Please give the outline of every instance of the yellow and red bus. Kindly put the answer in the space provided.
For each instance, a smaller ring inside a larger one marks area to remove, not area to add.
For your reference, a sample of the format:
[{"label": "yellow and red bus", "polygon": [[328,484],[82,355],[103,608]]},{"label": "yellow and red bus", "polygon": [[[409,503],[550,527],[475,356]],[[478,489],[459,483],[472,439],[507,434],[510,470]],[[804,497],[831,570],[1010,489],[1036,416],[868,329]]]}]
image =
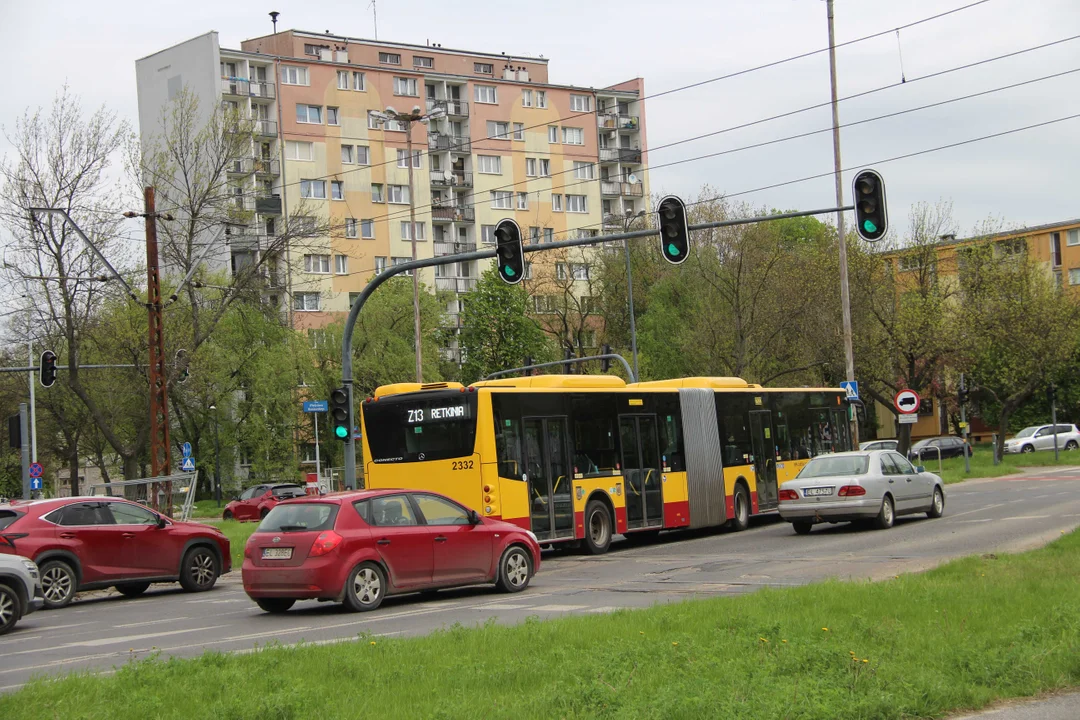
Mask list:
[{"label": "yellow and red bus", "polygon": [[776,509],[779,485],[795,476],[813,455],[851,449],[844,390],[823,388],[764,388],[736,378],[698,377],[627,384],[617,376],[539,375],[484,381],[465,387],[457,383],[418,384],[406,383],[384,386],[360,404],[365,487],[426,489],[441,492],[488,517],[501,519],[531,530],[542,544],[581,541],[593,554],[606,551],[614,533],[637,537],[657,534],[660,530],[730,525],[741,531],[752,515]]}]

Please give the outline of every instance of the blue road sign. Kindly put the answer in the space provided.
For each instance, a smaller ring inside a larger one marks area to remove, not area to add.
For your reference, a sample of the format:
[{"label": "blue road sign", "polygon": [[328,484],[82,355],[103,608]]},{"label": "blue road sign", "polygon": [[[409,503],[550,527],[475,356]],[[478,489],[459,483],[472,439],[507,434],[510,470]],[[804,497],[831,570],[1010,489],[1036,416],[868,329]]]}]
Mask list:
[{"label": "blue road sign", "polygon": [[30,489],[33,491],[38,491],[42,490],[43,485],[43,481],[41,477],[35,477],[31,478],[30,485]]},{"label": "blue road sign", "polygon": [[312,412],[328,412],[328,401],[324,400],[317,401],[303,401],[303,410],[305,413]]},{"label": "blue road sign", "polygon": [[195,472],[195,464],[194,460],[190,457],[184,457],[181,466],[182,472]]},{"label": "blue road sign", "polygon": [[840,383],[840,387],[846,391],[847,399],[859,400],[858,385],[857,381],[844,381]]},{"label": "blue road sign", "polygon": [[181,447],[183,457],[187,458],[191,456],[192,448],[190,442],[184,442]]},{"label": "blue road sign", "polygon": [[28,471],[31,478],[41,478],[43,471],[43,466],[39,463],[35,462],[30,465]]}]

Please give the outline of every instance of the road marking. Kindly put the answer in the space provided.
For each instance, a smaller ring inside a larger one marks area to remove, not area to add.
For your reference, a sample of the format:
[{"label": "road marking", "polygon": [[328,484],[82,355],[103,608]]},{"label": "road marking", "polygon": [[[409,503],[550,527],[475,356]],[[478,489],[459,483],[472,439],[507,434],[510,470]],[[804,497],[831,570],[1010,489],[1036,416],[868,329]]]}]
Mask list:
[{"label": "road marking", "polygon": [[249,599],[245,597],[246,598],[224,599],[214,599],[192,600],[186,601],[187,604],[205,603],[208,604],[217,604],[241,602],[247,601]]},{"label": "road marking", "polygon": [[1034,515],[1032,516],[1016,516],[1001,518],[1003,520],[1023,520],[1040,519],[1044,519],[1054,517],[1050,515]]},{"label": "road marking", "polygon": [[475,610],[516,610],[531,607],[526,604],[500,603],[494,603],[476,607]]},{"label": "road marking", "polygon": [[29,653],[41,653],[78,647],[94,647],[113,644],[124,644],[152,638],[163,637],[185,633],[219,629],[227,626],[226,625],[213,626],[156,633],[126,636],[101,638],[69,643],[53,647],[19,651],[8,654],[15,655]]},{"label": "road marking", "polygon": [[984,519],[972,519],[962,520],[958,521],[958,524],[979,523],[991,522],[994,520],[991,518],[986,518]]},{"label": "road marking", "polygon": [[181,616],[179,617],[174,617],[149,621],[116,625],[112,626],[115,628],[130,628],[156,624],[167,622],[173,622],[190,619],[188,616]]},{"label": "road marking", "polygon": [[93,624],[97,621],[88,621],[88,622],[54,626],[46,627],[40,629],[40,632],[45,632],[76,627]]},{"label": "road marking", "polygon": [[540,612],[572,612],[585,609],[588,606],[578,605],[566,605],[552,604],[533,607],[532,610]]},{"label": "road marking", "polygon": [[955,518],[974,513],[1005,506],[1008,503],[998,503],[978,508],[960,513],[951,514],[947,517],[950,519],[955,519]]}]

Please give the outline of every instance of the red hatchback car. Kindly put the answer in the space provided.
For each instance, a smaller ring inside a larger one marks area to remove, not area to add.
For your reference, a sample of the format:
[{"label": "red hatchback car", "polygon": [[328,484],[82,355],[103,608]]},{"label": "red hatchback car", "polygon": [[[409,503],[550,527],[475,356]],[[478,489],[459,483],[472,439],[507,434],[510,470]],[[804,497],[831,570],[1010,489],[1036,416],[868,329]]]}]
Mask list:
[{"label": "red hatchback car", "polygon": [[266,612],[286,612],[299,598],[342,602],[354,611],[377,609],[387,595],[493,582],[506,593],[524,591],[540,564],[540,549],[534,534],[513,524],[484,518],[444,496],[429,492],[394,490],[366,490],[282,502],[271,511],[245,545],[242,575],[245,592]]},{"label": "red hatchback car", "polygon": [[222,516],[224,520],[234,519],[239,521],[252,520],[260,520],[266,517],[270,510],[282,500],[306,496],[305,488],[295,484],[263,484],[248,488],[226,505]]},{"label": "red hatchback car", "polygon": [[176,521],[160,515],[139,504],[114,497],[82,497],[20,502],[0,505],[0,553],[19,555],[35,560],[40,569],[46,608],[60,608],[70,603],[78,591],[111,586],[129,598],[140,595],[153,583],[178,581],[187,592],[210,591],[220,574],[231,571],[230,541],[216,528],[198,523]]}]

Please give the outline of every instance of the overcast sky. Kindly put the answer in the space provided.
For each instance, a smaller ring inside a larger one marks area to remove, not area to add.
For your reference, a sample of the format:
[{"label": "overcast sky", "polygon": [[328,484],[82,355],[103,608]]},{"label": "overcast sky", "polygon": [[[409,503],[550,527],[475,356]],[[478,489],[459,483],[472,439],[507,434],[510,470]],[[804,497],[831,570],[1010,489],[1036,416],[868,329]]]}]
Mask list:
[{"label": "overcast sky", "polygon": [[[827,47],[826,3],[821,0],[707,0],[675,2],[551,0],[512,3],[379,0],[378,29],[380,39],[550,58],[551,82],[600,87],[641,75],[650,94]],[[367,0],[269,0],[265,2],[188,0],[182,4],[124,0],[26,2],[1,0],[0,60],[5,68],[0,123],[9,130],[25,108],[47,105],[66,81],[89,109],[104,103],[134,125],[137,121],[135,59],[213,29],[224,47],[239,47],[241,40],[270,32],[269,10],[280,10],[279,27],[373,37],[372,11]],[[899,229],[914,202],[950,199],[961,235],[990,215],[1019,227],[1080,217],[1080,118],[1054,125],[900,161],[875,165],[887,180],[891,224]],[[1080,33],[1080,3],[1075,0],[993,0],[899,33],[906,85],[840,104],[843,124],[1080,67],[1080,40],[921,82],[918,77]],[[911,114],[842,129],[843,164],[849,167],[1080,113],[1080,72],[1067,76]],[[828,54],[822,54],[646,101],[650,147],[829,101]],[[831,133],[825,132],[807,138],[653,171],[652,190],[694,197],[706,183],[720,193],[736,193],[832,170]],[[968,0],[836,0],[837,43],[886,30],[966,4]],[[902,70],[895,33],[837,50],[840,97],[899,82]],[[829,127],[831,114],[825,108],[651,153],[650,162],[655,165]],[[834,203],[833,180],[825,178],[739,197],[757,204],[786,209],[826,208]],[[9,148],[0,138],[0,154]]]}]

